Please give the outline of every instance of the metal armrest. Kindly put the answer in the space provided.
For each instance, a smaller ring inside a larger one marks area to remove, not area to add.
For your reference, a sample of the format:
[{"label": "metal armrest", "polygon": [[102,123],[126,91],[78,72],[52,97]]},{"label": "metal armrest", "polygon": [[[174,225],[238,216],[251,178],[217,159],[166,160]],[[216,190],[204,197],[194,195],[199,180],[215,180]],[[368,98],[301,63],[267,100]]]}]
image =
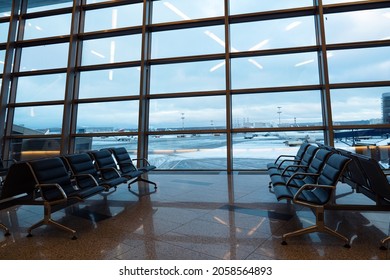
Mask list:
[{"label": "metal armrest", "polygon": [[99,168],[99,170],[104,172],[105,171],[114,171],[117,175],[119,177],[121,176],[119,172],[116,168],[112,167],[108,167],[104,168]]},{"label": "metal armrest", "polygon": [[150,164],[146,158],[135,158],[131,160],[138,161],[142,161],[147,165],[145,166],[150,166]]},{"label": "metal armrest", "polygon": [[285,168],[282,173],[281,176],[285,176],[285,173],[291,169],[294,168],[299,169],[297,168],[302,168],[306,170],[308,166],[304,165],[290,165],[286,167]]},{"label": "metal armrest", "polygon": [[285,157],[290,158],[295,158],[295,156],[291,155],[279,155],[276,159],[274,163],[274,164],[278,164],[277,163],[280,159]]},{"label": "metal armrest", "polygon": [[84,174],[77,174],[72,176],[76,178],[79,177],[88,177],[94,182],[95,186],[98,186],[99,185],[95,177],[90,174],[86,174],[82,173]]},{"label": "metal armrest", "polygon": [[277,167],[279,169],[283,167],[281,166],[285,163],[290,162],[298,163],[301,161],[297,160],[285,159],[287,160],[282,160]]},{"label": "metal armrest", "polygon": [[[66,202],[68,197],[67,196],[65,192],[59,184],[55,183],[51,184],[38,184],[37,183],[36,188],[40,190],[42,199],[45,201],[50,203],[51,204],[55,204],[59,203]],[[58,190],[58,194],[63,197],[62,198],[54,200],[48,200],[46,199],[44,194],[46,189],[50,189],[48,188],[52,189],[54,189],[53,188]]]},{"label": "metal armrest", "polygon": [[315,208],[316,207],[321,207],[326,204],[318,204],[310,202],[311,201],[301,200],[299,197],[303,191],[307,189],[320,188],[332,189],[333,192],[337,186],[325,185],[310,184],[306,184],[304,185],[298,189],[297,193],[294,195],[293,200],[294,203],[306,206]]},{"label": "metal armrest", "polygon": [[301,180],[306,177],[309,176],[317,177],[320,175],[316,173],[297,172],[292,175],[291,175],[286,184],[286,186],[293,187],[295,186],[290,186],[291,181],[294,179],[296,178],[294,177],[303,176],[297,179]]}]

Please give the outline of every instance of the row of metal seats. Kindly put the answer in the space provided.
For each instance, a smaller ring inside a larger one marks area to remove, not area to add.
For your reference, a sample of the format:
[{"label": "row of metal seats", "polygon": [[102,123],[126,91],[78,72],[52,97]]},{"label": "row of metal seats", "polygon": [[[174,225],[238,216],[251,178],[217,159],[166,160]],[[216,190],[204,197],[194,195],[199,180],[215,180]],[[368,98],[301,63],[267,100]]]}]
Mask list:
[{"label": "row of metal seats", "polygon": [[[282,244],[286,244],[286,238],[289,237],[317,231],[326,232],[338,237],[347,242],[344,247],[350,247],[348,238],[329,228],[324,225],[324,210],[379,211],[390,211],[390,184],[388,178],[383,169],[377,161],[369,157],[359,154],[325,145],[312,145],[305,143],[299,149],[296,155],[281,155],[273,162],[268,164],[267,168],[270,179],[270,187],[278,200],[286,199],[300,205],[311,207],[315,213],[316,219],[316,225],[311,227],[284,234]],[[339,204],[336,200],[336,186],[339,181],[348,184],[352,187],[352,192],[347,194],[359,193],[363,194],[376,203],[374,204]],[[390,240],[390,236],[381,239],[381,249],[386,249],[384,244]]]},{"label": "row of metal seats", "polygon": [[[83,201],[90,197],[112,189],[116,189],[119,185],[127,183],[129,189],[134,182],[142,180],[154,185],[155,191],[157,187],[155,183],[143,178],[142,175],[156,168],[148,163],[141,168],[137,168],[130,157],[125,148],[120,148],[106,149],[81,153],[14,163],[9,169],[7,173],[1,189],[0,198],[0,210],[16,205],[43,205],[44,209],[44,216],[42,220],[28,228],[28,236],[32,236],[32,230],[42,225],[53,225],[72,234],[72,239],[76,239],[76,231],[51,219],[51,214],[70,205]],[[8,228],[3,225],[1,227],[8,236],[9,233]],[[131,192],[140,195],[132,190]]]},{"label": "row of metal seats", "polygon": [[325,232],[335,236],[345,241],[345,247],[350,247],[348,238],[331,229],[324,224],[324,214],[325,206],[333,201],[337,183],[346,169],[351,159],[338,153],[312,145],[306,143],[301,146],[297,154],[293,157],[280,156],[275,162],[268,164],[267,169],[271,180],[270,187],[278,200],[287,200],[299,205],[310,207],[316,215],[316,224],[312,226],[287,233],[282,236],[282,244],[286,245],[286,238],[314,232]]}]

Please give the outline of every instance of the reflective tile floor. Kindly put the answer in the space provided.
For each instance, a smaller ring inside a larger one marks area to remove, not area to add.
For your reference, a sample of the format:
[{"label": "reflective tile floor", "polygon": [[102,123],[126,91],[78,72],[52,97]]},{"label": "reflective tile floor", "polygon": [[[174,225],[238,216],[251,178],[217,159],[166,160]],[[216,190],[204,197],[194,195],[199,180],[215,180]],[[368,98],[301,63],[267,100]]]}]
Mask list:
[{"label": "reflective tile floor", "polygon": [[[11,236],[5,236],[0,232],[0,259],[75,260],[95,259],[100,260],[138,260],[149,259],[154,260],[193,259],[202,260],[225,259],[247,260],[330,259],[334,260],[345,259],[390,259],[390,249],[387,243],[387,250],[379,250],[380,240],[389,234],[390,215],[385,212],[329,211],[325,214],[327,225],[350,238],[352,247],[348,249],[343,247],[343,241],[323,233],[314,233],[289,239],[287,245],[281,245],[281,234],[312,225],[315,221],[313,213],[308,209],[302,206],[297,207],[284,201],[278,202],[268,188],[268,175],[237,173],[230,175],[223,173],[165,173],[155,172],[148,177],[158,184],[158,192],[139,198],[127,190],[127,186],[121,186],[114,193],[95,196],[82,203],[54,213],[53,219],[77,231],[78,240],[71,240],[69,233],[50,226],[43,226],[33,230],[33,237],[26,237],[27,228],[42,218],[43,210],[41,206],[21,206],[1,211],[0,220],[10,228]],[[353,194],[342,197],[342,201],[354,203],[367,203],[363,195]],[[351,189],[340,184],[338,193],[348,193]],[[142,183],[131,188],[137,191],[145,187]]]}]

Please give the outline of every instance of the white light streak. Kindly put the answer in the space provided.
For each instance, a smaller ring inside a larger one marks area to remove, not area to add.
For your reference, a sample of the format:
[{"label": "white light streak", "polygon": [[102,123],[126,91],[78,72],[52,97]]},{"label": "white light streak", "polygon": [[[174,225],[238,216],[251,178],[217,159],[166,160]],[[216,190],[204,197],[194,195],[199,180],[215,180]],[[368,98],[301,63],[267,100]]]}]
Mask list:
[{"label": "white light streak", "polygon": [[293,66],[298,67],[308,64],[315,62],[314,61],[314,59],[312,59],[298,63]]},{"label": "white light streak", "polygon": [[265,45],[269,43],[269,39],[266,39],[262,41],[250,48],[249,51],[259,50],[260,49],[265,46]]},{"label": "white light streak", "polygon": [[106,57],[102,54],[93,50],[91,50],[91,53],[101,58],[105,58]]},{"label": "white light streak", "polygon": [[113,29],[117,28],[117,21],[118,11],[117,9],[113,9],[112,12],[112,27]]},{"label": "white light streak", "polygon": [[303,22],[299,21],[296,21],[288,25],[287,26],[285,29],[287,31],[289,31],[295,28],[301,24]]},{"label": "white light streak", "polygon": [[185,20],[191,20],[191,18],[189,17],[173,5],[172,4],[168,2],[164,2],[163,4],[169,9],[179,16],[180,17]]},{"label": "white light streak", "polygon": [[215,71],[221,67],[225,65],[225,62],[222,62],[216,65],[210,69],[210,72],[214,72]]},{"label": "white light streak", "polygon": [[248,61],[257,67],[257,68],[261,69],[265,68],[264,67],[253,59],[248,59]]}]

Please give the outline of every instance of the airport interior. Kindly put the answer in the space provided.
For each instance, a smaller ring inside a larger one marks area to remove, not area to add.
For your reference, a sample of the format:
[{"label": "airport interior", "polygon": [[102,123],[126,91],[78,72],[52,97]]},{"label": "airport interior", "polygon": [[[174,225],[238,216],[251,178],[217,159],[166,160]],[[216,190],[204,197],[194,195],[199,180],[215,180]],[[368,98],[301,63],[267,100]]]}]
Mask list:
[{"label": "airport interior", "polygon": [[390,254],[390,158],[390,0],[288,0],[274,1],[240,0],[0,0],[0,260],[390,260]]}]

